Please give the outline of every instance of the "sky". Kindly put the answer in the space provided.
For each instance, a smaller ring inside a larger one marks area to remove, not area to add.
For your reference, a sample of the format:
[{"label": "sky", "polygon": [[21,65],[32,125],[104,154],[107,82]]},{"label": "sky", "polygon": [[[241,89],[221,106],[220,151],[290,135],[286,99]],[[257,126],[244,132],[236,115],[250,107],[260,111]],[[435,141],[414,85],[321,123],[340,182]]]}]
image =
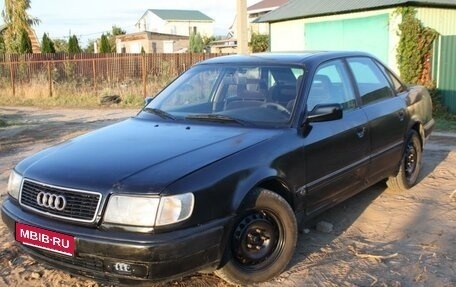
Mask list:
[{"label": "sky", "polygon": [[[34,27],[38,38],[41,41],[43,33],[47,33],[52,39],[59,38],[68,39],[69,34],[76,35],[82,45],[86,45],[89,39],[95,39],[100,37],[102,33],[111,31],[112,26],[115,25],[128,32],[135,32],[135,24],[147,9],[170,9],[199,10],[215,20],[214,27],[214,31],[215,35],[226,35],[230,26],[232,25],[236,12],[236,0],[122,0],[78,0],[74,1],[64,0],[31,0],[31,9],[28,10],[28,14],[39,19],[41,21],[39,25]],[[250,6],[261,0],[247,0],[247,5]],[[3,11],[4,7],[4,0],[0,0],[0,10]],[[0,25],[3,24],[3,19],[0,19]]]}]

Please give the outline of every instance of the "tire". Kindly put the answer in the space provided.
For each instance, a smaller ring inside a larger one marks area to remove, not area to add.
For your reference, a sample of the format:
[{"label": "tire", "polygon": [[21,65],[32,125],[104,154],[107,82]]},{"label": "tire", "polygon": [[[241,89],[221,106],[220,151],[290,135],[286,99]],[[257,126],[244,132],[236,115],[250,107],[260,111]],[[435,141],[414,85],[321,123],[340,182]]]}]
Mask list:
[{"label": "tire", "polygon": [[231,284],[240,285],[250,284],[264,282],[269,280],[280,274],[287,266],[293,256],[297,240],[297,223],[293,210],[284,198],[277,194],[271,191],[263,189],[257,189],[252,192],[243,203],[240,212],[230,233],[221,268],[215,272],[220,277]]},{"label": "tire", "polygon": [[417,181],[420,171],[422,163],[422,146],[420,138],[418,134],[415,130],[411,130],[408,134],[404,152],[403,156],[401,161],[399,170],[396,176],[388,178],[387,182],[387,186],[394,191],[404,191],[409,189],[415,185]]}]

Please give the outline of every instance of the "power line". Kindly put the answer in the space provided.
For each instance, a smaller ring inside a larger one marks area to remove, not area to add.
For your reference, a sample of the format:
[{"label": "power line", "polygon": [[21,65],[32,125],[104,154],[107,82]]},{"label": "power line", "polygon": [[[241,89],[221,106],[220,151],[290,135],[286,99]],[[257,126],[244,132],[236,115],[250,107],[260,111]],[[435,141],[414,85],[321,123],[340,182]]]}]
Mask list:
[{"label": "power line", "polygon": [[[105,31],[98,32],[94,32],[82,34],[72,34],[75,35],[79,38],[86,38],[90,36],[98,35],[112,32],[112,30],[103,30]],[[69,36],[67,35],[65,36],[55,37],[51,37],[51,39],[69,39],[72,35]],[[126,31],[126,29],[135,27],[134,25],[121,27],[114,25],[115,26],[125,31]]]}]

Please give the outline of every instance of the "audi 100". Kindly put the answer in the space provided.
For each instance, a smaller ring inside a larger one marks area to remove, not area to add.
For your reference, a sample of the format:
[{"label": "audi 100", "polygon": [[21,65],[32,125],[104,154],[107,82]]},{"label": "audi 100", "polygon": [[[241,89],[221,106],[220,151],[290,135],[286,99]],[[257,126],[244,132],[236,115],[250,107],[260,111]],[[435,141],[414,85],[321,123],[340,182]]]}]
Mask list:
[{"label": "audi 100", "polygon": [[2,204],[2,218],[22,249],[39,260],[74,273],[112,284],[133,284],[178,278],[200,271],[214,271],[222,278],[234,284],[251,284],[270,280],[286,269],[293,255],[298,239],[298,230],[308,224],[313,217],[374,184],[385,180],[390,189],[401,191],[412,188],[417,181],[422,161],[423,147],[433,128],[431,99],[427,90],[420,86],[406,86],[392,71],[371,55],[358,52],[313,52],[298,54],[261,54],[219,57],[199,63],[181,75],[154,98],[134,117],[49,148],[23,160],[12,170],[7,189],[9,195]]}]

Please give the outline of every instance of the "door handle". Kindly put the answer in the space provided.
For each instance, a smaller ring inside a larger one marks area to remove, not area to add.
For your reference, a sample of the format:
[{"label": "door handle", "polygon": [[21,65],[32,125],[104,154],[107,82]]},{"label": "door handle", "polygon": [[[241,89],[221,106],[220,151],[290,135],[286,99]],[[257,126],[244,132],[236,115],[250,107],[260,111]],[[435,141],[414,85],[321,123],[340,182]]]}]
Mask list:
[{"label": "door handle", "polygon": [[364,127],[359,127],[356,132],[358,137],[359,139],[360,137],[360,139],[364,137],[366,130],[366,128]]}]

